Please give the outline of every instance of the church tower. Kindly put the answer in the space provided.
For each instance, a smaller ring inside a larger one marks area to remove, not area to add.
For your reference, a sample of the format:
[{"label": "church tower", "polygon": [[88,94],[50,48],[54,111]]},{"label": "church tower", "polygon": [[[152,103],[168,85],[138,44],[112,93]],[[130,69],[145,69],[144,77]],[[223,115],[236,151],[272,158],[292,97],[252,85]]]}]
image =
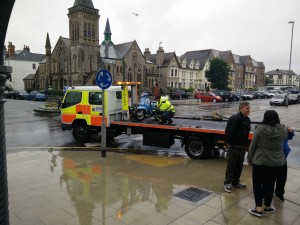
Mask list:
[{"label": "church tower", "polygon": [[69,30],[71,65],[70,71],[73,79],[71,80],[76,80],[76,85],[86,85],[87,80],[97,72],[99,67],[100,59],[99,32],[99,10],[94,8],[92,0],[75,0],[73,7],[69,8],[69,11],[68,15],[69,19]]}]

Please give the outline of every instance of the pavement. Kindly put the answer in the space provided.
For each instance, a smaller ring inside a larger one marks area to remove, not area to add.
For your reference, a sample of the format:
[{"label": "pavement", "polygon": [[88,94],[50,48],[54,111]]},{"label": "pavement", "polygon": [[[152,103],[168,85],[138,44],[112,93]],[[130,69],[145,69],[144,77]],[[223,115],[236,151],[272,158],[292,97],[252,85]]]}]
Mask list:
[{"label": "pavement", "polygon": [[[193,160],[189,158],[160,156],[137,153],[131,150],[130,154],[124,152],[108,151],[105,158],[101,157],[101,153],[96,149],[85,148],[72,150],[58,150],[48,149],[48,151],[36,149],[28,150],[21,150],[16,153],[7,154],[7,163],[9,202],[10,225],[90,225],[94,224],[105,225],[220,225],[246,225],[250,224],[295,225],[300,224],[300,176],[299,167],[289,165],[286,188],[285,201],[281,202],[274,197],[272,204],[276,209],[276,213],[264,214],[262,218],[258,218],[249,214],[247,209],[255,207],[252,185],[251,167],[245,163],[240,182],[247,185],[247,189],[233,189],[232,193],[224,192],[223,181],[226,168],[226,161],[223,157],[201,160]],[[300,109],[300,105],[273,108],[279,113],[282,122],[295,128],[300,128],[300,122],[296,119]],[[252,106],[251,119],[261,121],[263,113],[269,106]],[[218,111],[218,114],[225,118],[235,113],[237,109],[223,109]],[[286,118],[287,112],[296,117]]]}]

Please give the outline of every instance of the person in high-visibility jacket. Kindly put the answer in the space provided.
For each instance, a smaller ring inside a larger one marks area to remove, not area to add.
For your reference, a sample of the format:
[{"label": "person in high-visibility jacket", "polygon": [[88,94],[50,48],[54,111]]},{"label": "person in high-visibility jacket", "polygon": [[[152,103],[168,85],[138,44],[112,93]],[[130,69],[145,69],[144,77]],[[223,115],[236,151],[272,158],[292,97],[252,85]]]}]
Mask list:
[{"label": "person in high-visibility jacket", "polygon": [[159,124],[166,124],[171,125],[173,122],[172,118],[175,114],[175,109],[174,107],[168,99],[161,99],[163,98],[159,95],[155,97],[156,102],[157,100],[156,109],[157,113],[161,115],[161,122],[160,120]]}]

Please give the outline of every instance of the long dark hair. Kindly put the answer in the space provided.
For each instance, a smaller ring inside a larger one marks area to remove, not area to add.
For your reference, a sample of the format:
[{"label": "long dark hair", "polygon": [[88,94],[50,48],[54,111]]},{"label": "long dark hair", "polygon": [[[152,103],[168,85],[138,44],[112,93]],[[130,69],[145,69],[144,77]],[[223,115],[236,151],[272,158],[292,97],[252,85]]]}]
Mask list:
[{"label": "long dark hair", "polygon": [[268,110],[264,113],[264,117],[262,123],[266,125],[275,126],[276,124],[280,124],[280,120],[278,114],[275,110]]}]

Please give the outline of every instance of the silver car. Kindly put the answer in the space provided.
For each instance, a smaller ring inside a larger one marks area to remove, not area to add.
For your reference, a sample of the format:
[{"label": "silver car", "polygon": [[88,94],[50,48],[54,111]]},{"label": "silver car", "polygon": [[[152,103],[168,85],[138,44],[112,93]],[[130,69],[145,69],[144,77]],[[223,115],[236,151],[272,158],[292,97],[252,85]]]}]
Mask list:
[{"label": "silver car", "polygon": [[270,105],[285,105],[286,101],[286,94],[275,94],[270,101]]}]

